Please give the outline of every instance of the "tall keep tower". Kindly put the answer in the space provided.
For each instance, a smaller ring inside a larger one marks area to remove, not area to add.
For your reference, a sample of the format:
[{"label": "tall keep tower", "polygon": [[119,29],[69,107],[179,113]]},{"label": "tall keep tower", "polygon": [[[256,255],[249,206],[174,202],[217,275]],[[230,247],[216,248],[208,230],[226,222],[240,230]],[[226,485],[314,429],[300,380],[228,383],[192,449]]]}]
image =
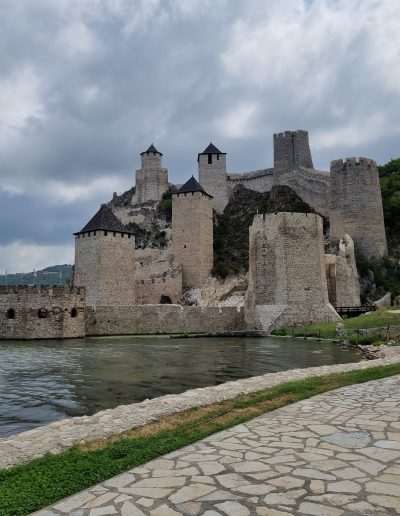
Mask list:
[{"label": "tall keep tower", "polygon": [[162,155],[153,144],[145,151],[141,153],[141,169],[136,170],[136,202],[141,203],[149,201],[160,201],[164,192],[168,189],[168,170],[162,167]]},{"label": "tall keep tower", "polygon": [[332,244],[336,245],[345,234],[349,235],[354,241],[356,251],[370,258],[379,258],[387,253],[387,246],[384,223],[382,201],[378,170],[375,161],[365,158],[353,158],[342,159],[331,161],[330,232]]},{"label": "tall keep tower", "polygon": [[283,175],[289,173],[295,169],[303,167],[306,168],[313,168],[313,164],[311,152],[309,144],[308,132],[304,130],[298,130],[294,131],[287,131],[280,133],[275,133],[273,136],[274,154],[274,164],[275,174],[278,178]]},{"label": "tall keep tower", "polygon": [[75,285],[86,287],[86,304],[93,307],[99,305],[131,305],[135,303],[134,279],[135,265],[135,235],[122,224],[107,205],[103,204],[100,209],[82,230],[75,234]]},{"label": "tall keep tower", "polygon": [[201,153],[198,154],[198,165],[199,181],[202,187],[213,196],[213,206],[216,211],[222,213],[228,201],[226,162],[226,153],[221,152],[216,146],[210,143],[206,149]]},{"label": "tall keep tower", "polygon": [[183,283],[188,286],[199,287],[203,285],[211,272],[213,265],[213,215],[212,198],[192,176],[172,197],[172,239],[174,259],[182,265]]}]

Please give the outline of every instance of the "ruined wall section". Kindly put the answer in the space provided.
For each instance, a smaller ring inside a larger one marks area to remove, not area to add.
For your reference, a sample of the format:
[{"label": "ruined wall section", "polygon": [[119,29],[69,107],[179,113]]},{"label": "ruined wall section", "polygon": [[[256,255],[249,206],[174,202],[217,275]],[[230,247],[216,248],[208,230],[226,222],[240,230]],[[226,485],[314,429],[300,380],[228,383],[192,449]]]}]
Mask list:
[{"label": "ruined wall section", "polygon": [[278,176],[282,174],[289,173],[295,169],[300,168],[314,168],[312,158],[309,142],[308,132],[303,130],[297,130],[295,131],[287,131],[280,133],[276,133],[273,135],[274,157],[274,170]]},{"label": "ruined wall section", "polygon": [[213,209],[210,197],[199,191],[195,192],[173,194],[172,217],[172,240],[174,263],[182,265],[183,282],[184,286],[198,287],[202,286],[206,281],[213,267]]},{"label": "ruined wall section", "polygon": [[379,175],[375,161],[367,158],[351,158],[336,160],[331,163],[330,223],[331,244],[337,244],[344,234],[348,234],[354,241],[356,251],[370,258],[379,258],[387,253],[387,249]]},{"label": "ruined wall section", "polygon": [[80,287],[56,286],[0,286],[0,339],[10,340],[15,339],[52,339],[81,337],[85,336],[85,289]]},{"label": "ruined wall section", "polygon": [[192,333],[240,331],[245,329],[243,309],[239,309],[235,307],[202,307],[171,305],[138,305],[134,306],[118,307],[99,306],[94,310],[89,311],[87,319],[87,335],[140,334]]},{"label": "ruined wall section", "polygon": [[257,215],[249,231],[250,246],[249,253],[249,285],[245,301],[247,327],[269,331],[275,327],[322,322],[340,319],[329,302],[326,277],[322,218],[314,214],[290,213]]},{"label": "ruined wall section", "polygon": [[327,282],[329,300],[334,307],[349,307],[361,305],[360,296],[360,287],[358,273],[355,258],[354,243],[350,236],[346,235],[339,243],[337,254],[329,254],[325,255]]},{"label": "ruined wall section", "polygon": [[212,203],[213,207],[217,212],[222,213],[228,201],[228,192],[226,166],[226,154],[214,154],[210,155],[204,154],[199,154],[198,159],[198,166],[199,182],[206,192],[213,196]]},{"label": "ruined wall section", "polygon": [[133,235],[118,232],[98,230],[75,235],[75,286],[86,286],[86,301],[88,306],[105,305],[127,305],[135,303],[135,284],[134,280],[135,268],[135,239]]}]

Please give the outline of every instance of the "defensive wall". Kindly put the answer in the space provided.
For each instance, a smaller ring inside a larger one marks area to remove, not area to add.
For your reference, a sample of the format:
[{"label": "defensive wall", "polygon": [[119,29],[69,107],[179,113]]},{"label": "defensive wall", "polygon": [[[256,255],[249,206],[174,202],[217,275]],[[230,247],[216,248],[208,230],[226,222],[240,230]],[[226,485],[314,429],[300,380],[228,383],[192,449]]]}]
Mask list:
[{"label": "defensive wall", "polygon": [[193,333],[235,331],[245,330],[245,326],[243,308],[231,307],[203,307],[172,305],[142,305],[113,307],[115,306],[99,306],[94,310],[88,307],[87,314],[87,323],[86,330],[88,335],[144,334],[181,333]]},{"label": "defensive wall", "polygon": [[241,173],[228,173],[227,177],[228,191],[228,197],[230,196],[234,189],[236,185],[241,184],[247,188],[261,193],[266,192],[271,190],[273,185],[273,178],[274,170],[271,168],[267,169],[252,171]]},{"label": "defensive wall", "polygon": [[81,287],[57,286],[0,286],[0,339],[51,339],[81,337],[85,336],[85,288]]},{"label": "defensive wall", "polygon": [[155,272],[147,275],[144,268],[137,271],[135,284],[136,302],[141,305],[148,304],[153,304],[166,303],[173,304],[178,302],[182,295],[182,270],[180,266],[176,266],[176,267],[159,272]]}]

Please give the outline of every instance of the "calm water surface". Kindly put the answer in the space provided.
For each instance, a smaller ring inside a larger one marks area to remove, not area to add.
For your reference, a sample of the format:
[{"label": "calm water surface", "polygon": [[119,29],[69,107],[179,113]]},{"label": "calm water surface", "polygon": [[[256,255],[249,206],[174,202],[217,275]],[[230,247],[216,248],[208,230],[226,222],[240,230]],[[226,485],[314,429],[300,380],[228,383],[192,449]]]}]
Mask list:
[{"label": "calm water surface", "polygon": [[262,338],[218,338],[174,339],[153,336],[149,337],[109,337],[59,341],[0,341],[0,436],[7,436],[67,417],[90,414],[103,409],[172,393],[179,393],[188,389],[218,384],[232,380],[300,367],[305,367],[358,361],[362,357],[352,349],[344,349],[336,344],[268,337]]}]

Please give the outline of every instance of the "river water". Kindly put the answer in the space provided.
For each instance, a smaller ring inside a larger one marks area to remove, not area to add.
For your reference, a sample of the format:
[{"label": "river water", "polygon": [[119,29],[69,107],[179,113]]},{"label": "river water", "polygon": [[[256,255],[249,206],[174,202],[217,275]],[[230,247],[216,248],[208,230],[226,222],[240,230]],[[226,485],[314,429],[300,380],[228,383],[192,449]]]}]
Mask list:
[{"label": "river water", "polygon": [[179,393],[188,389],[218,384],[232,380],[290,369],[359,361],[362,357],[353,349],[343,348],[336,344],[269,337],[257,338],[191,338],[173,339],[166,337],[123,337],[119,336],[58,341],[0,341],[0,436],[4,437],[70,416],[89,415],[100,410],[172,393]]}]

